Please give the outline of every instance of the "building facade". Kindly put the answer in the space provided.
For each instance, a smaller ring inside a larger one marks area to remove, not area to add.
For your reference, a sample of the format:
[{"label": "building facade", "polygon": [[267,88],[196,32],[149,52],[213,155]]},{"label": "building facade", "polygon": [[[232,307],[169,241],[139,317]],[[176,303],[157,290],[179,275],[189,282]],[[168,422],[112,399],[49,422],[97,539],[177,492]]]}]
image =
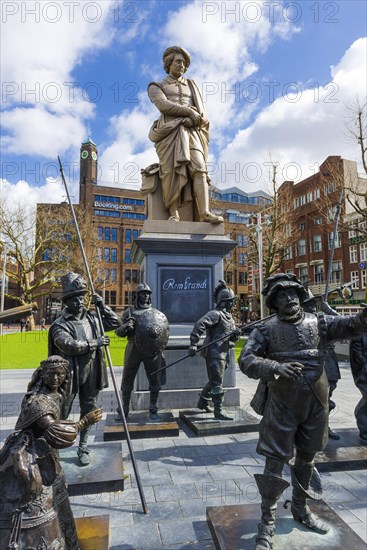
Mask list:
[{"label": "building facade", "polygon": [[[360,220],[348,201],[348,189],[366,189],[367,182],[358,175],[356,163],[337,156],[330,156],[321,164],[318,172],[296,184],[290,181],[283,182],[278,193],[287,193],[293,203],[295,214],[295,229],[298,233],[299,237],[296,243],[288,248],[286,258],[283,263],[283,270],[297,275],[303,283],[308,286],[314,295],[324,295],[329,271],[329,290],[335,290],[347,283],[352,283],[353,297],[349,300],[342,299],[336,292],[330,294],[329,303],[335,306],[341,313],[355,313],[359,308],[358,304],[364,301],[366,289],[367,265],[367,240],[355,228],[366,221]],[[335,248],[332,258],[332,245],[334,237],[334,228],[339,207],[340,215],[335,238]]]}]

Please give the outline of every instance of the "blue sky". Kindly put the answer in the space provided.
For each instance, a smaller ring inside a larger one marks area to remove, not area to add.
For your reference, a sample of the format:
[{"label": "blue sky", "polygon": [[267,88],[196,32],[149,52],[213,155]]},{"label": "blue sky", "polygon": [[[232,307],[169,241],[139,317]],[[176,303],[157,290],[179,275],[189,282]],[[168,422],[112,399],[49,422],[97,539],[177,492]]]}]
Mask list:
[{"label": "blue sky", "polygon": [[236,185],[246,191],[269,190],[267,162],[271,159],[279,163],[279,181],[305,178],[330,154],[358,160],[358,149],[348,140],[345,130],[346,104],[366,96],[366,3],[362,1],[308,2],[256,1],[126,1],[5,1],[1,2],[2,132],[2,192],[12,200],[21,199],[30,202],[59,202],[63,197],[63,190],[55,168],[58,154],[64,162],[72,194],[77,198],[80,143],[90,134],[99,149],[100,183],[138,187],[140,169],[157,160],[154,148],[148,139],[149,128],[158,114],[146,95],[147,83],[165,77],[160,59],[166,46],[181,45],[191,53],[191,65],[187,74],[201,87],[211,124],[210,171],[213,181],[220,187]]}]

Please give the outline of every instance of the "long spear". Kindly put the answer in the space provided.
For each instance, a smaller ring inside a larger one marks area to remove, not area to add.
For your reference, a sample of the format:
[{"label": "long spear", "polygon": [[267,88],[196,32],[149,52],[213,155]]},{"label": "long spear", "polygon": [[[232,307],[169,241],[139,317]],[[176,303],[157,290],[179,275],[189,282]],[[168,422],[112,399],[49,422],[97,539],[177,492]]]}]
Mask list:
[{"label": "long spear", "polygon": [[[228,339],[236,333],[233,331],[223,336],[206,344],[197,349],[196,353],[198,353],[218,342],[223,340]],[[193,356],[189,353],[184,356],[173,362],[168,365],[166,365],[155,371],[151,373],[152,375],[158,373],[171,367],[187,358],[191,357]],[[272,314],[261,319],[256,321],[253,321],[238,328],[242,331],[244,329],[250,328],[251,326],[255,326],[261,322],[271,318],[277,314]]]},{"label": "long spear", "polygon": [[[122,402],[117,385],[116,378],[114,372],[112,361],[108,345],[105,345],[104,348],[107,359],[114,388],[125,431],[128,446],[133,466],[135,476],[143,509],[145,515],[148,511],[148,510],[144,495],[140,477],[134,454],[130,436],[123,408]],[[66,192],[79,243],[87,276],[92,294],[95,294],[95,291],[81,237],[78,224],[70,197],[67,185],[65,180],[63,168],[60,157],[58,155],[58,160],[62,179]],[[101,333],[104,334],[104,328],[100,310],[97,306],[96,311]]]}]

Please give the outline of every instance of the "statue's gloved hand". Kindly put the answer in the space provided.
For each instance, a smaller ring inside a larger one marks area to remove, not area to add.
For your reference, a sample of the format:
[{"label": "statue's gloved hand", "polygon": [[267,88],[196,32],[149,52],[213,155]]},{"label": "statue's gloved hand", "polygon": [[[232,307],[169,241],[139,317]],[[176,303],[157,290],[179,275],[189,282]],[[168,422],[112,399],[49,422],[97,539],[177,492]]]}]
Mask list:
[{"label": "statue's gloved hand", "polygon": [[195,110],[191,107],[190,117],[192,120],[195,126],[199,125],[201,122],[201,115]]},{"label": "statue's gloved hand", "polygon": [[129,317],[123,325],[128,335],[133,333],[135,328],[136,322],[134,318],[133,317]]},{"label": "statue's gloved hand", "polygon": [[109,337],[104,335],[105,336],[100,336],[100,337],[94,340],[90,340],[89,343],[89,348],[92,350],[97,349],[95,348],[105,346],[110,344],[110,339]]},{"label": "statue's gloved hand", "polygon": [[197,346],[195,345],[190,345],[190,346],[188,351],[190,356],[195,356],[197,352]]},{"label": "statue's gloved hand", "polygon": [[102,419],[102,415],[103,413],[102,408],[98,408],[86,414],[84,418],[86,418],[88,426],[96,423]]},{"label": "statue's gloved hand", "polygon": [[233,332],[233,338],[237,340],[239,339],[242,334],[242,330],[240,328],[236,328]]},{"label": "statue's gloved hand", "polygon": [[99,294],[95,293],[92,297],[91,303],[95,305],[96,309],[97,307],[103,309],[104,309],[104,303],[102,298]]},{"label": "statue's gloved hand", "polygon": [[297,380],[302,377],[303,365],[297,362],[290,362],[284,363],[279,364],[275,370],[275,374],[277,374],[281,377],[292,380]]}]

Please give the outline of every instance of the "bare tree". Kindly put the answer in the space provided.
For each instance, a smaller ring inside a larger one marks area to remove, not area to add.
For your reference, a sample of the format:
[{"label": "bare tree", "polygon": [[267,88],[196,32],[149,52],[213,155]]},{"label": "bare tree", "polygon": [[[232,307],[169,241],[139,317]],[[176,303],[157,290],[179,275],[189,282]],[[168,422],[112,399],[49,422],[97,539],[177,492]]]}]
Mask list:
[{"label": "bare tree", "polygon": [[[83,265],[76,236],[67,204],[39,204],[37,210],[21,203],[9,206],[4,198],[0,204],[0,218],[2,238],[1,243],[1,248],[6,250],[7,257],[12,261],[7,264],[6,274],[13,283],[9,288],[5,296],[14,300],[22,305],[32,303],[42,296],[50,293],[55,287],[59,286],[59,276],[69,270],[76,270],[80,272]],[[92,224],[91,216],[79,210],[78,214],[81,221],[81,233],[84,237],[92,271],[97,279],[98,268],[100,261],[98,253],[96,228]]]}]

